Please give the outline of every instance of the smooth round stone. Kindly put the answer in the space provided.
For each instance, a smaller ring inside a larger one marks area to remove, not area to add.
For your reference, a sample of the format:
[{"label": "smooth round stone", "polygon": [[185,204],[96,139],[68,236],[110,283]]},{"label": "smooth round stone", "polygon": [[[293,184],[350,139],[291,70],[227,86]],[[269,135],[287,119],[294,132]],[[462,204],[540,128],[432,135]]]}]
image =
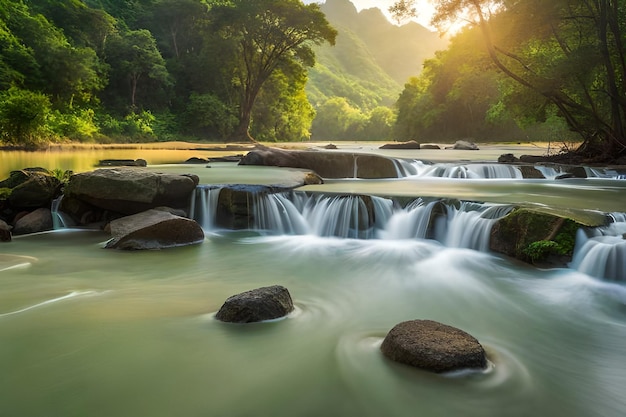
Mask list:
[{"label": "smooth round stone", "polygon": [[460,329],[430,320],[413,320],[397,324],[386,336],[381,347],[383,354],[391,360],[409,365],[425,370],[438,373],[454,371],[464,369],[484,369],[487,364],[485,351],[477,339]]}]

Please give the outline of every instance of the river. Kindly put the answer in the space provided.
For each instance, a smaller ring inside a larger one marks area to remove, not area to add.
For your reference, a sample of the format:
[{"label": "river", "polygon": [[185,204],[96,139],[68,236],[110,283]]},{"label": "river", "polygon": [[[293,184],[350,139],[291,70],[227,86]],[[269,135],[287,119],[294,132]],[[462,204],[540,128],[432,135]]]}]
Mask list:
[{"label": "river", "polygon": [[[42,234],[16,237],[0,249],[0,416],[287,417],[406,417],[528,417],[621,417],[626,414],[624,342],[626,338],[626,288],[621,278],[597,277],[593,271],[570,268],[540,269],[493,254],[481,247],[484,231],[496,211],[512,203],[598,214],[626,212],[626,181],[605,177],[571,180],[528,180],[517,178],[434,177],[419,170],[420,162],[413,162],[416,171],[402,179],[370,181],[344,179],[302,188],[276,206],[266,202],[267,222],[250,231],[217,230],[210,222],[210,198],[195,200],[206,202],[193,210],[203,223],[207,237],[201,245],[160,251],[128,252],[102,249],[108,236],[102,232],[64,229]],[[383,357],[379,349],[384,336],[397,322],[430,318],[462,329],[479,339],[488,354],[490,365],[486,371],[438,376],[394,363]],[[240,292],[277,283],[289,289],[297,310],[283,320],[245,325],[223,324],[212,317],[227,297]],[[272,183],[288,181],[290,170],[217,163],[210,168],[152,160],[140,152],[116,154],[115,158],[147,158],[150,169],[198,173],[204,185],[231,183]],[[356,221],[348,216],[347,225],[321,226],[355,209],[348,202],[324,199],[346,192],[373,195],[380,204],[377,228],[366,233],[354,232]],[[447,222],[435,237],[420,236],[418,214],[433,196],[480,202],[450,206]],[[500,147],[479,153],[432,153],[427,160],[457,167],[479,159],[485,163],[510,150]],[[580,245],[606,237],[621,239],[623,217],[614,213],[616,232],[582,238]],[[85,163],[49,166],[78,171],[91,169],[95,160],[111,158],[111,154],[99,154]],[[393,207],[391,197],[425,197],[411,207]],[[202,155],[197,152],[169,151],[169,162]],[[11,157],[1,152],[2,168]],[[45,156],[34,165],[49,164]],[[318,195],[313,203],[305,191]],[[362,146],[353,150],[367,152],[373,150]]]}]

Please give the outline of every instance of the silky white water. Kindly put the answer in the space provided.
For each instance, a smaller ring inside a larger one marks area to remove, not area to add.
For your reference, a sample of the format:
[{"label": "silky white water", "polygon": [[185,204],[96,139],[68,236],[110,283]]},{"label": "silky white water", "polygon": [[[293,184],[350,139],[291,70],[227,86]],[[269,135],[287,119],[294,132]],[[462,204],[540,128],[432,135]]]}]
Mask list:
[{"label": "silky white water", "polygon": [[[407,178],[394,181],[347,180],[306,187],[295,192],[261,197],[257,203],[259,223],[248,230],[230,231],[215,227],[213,216],[203,210],[214,205],[214,186],[228,182],[218,166],[202,173],[220,177],[196,197],[194,216],[202,221],[207,237],[201,245],[159,251],[129,252],[102,249],[108,237],[104,232],[65,230],[16,238],[0,245],[0,416],[133,416],[280,417],[284,416],[375,417],[437,417],[458,416],[481,417],[622,417],[626,412],[624,342],[626,338],[626,288],[624,281],[610,280],[571,268],[542,270],[489,253],[481,246],[493,220],[505,214],[510,202],[609,211],[617,224],[625,219],[623,181],[610,179],[551,180]],[[437,376],[387,361],[378,350],[383,337],[396,323],[413,319],[432,319],[463,329],[477,338],[487,350],[491,366],[486,372]],[[237,326],[216,321],[213,316],[228,296],[273,283],[286,286],[293,297],[297,310],[284,320]],[[376,216],[364,218],[362,200],[338,195],[372,195]],[[237,180],[253,177],[280,178],[275,171],[246,169]],[[429,231],[425,225],[433,215],[438,227]],[[393,196],[404,198],[405,205],[392,201]],[[584,236],[591,240],[601,235],[590,232]],[[223,168],[236,173],[236,165]]]}]

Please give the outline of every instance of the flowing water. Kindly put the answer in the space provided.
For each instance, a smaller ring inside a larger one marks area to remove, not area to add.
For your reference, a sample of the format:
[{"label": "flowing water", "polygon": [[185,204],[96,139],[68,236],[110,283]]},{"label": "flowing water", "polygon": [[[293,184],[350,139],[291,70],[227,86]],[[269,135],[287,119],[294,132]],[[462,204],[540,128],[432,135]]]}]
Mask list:
[{"label": "flowing water", "polygon": [[[212,210],[221,186],[229,182],[243,183],[289,181],[289,171],[219,164],[210,169],[197,168],[204,180],[189,207],[207,233],[201,245],[160,251],[127,252],[102,249],[108,236],[102,232],[67,229],[21,237],[0,246],[0,417],[9,416],[160,416],[211,417],[351,416],[620,417],[626,414],[626,362],[624,358],[626,334],[626,288],[622,277],[596,275],[601,255],[582,255],[594,251],[584,249],[590,242],[605,245],[604,238],[613,239],[619,255],[626,216],[626,182],[617,179],[549,180],[422,177],[415,175],[396,180],[368,181],[345,179],[273,195],[259,195],[254,203],[256,221],[249,230],[231,231],[216,229]],[[530,205],[588,210],[614,220],[604,228],[581,231],[577,244],[579,256],[568,269],[539,269],[489,253],[483,245],[492,223],[520,201]],[[397,323],[411,319],[432,319],[463,329],[476,337],[487,350],[491,366],[485,371],[437,376],[388,361],[379,351],[383,336]],[[229,295],[275,283],[286,286],[297,309],[285,319],[246,325],[223,324],[212,317]],[[356,194],[372,196],[373,217]],[[162,166],[157,169],[190,172],[191,166]],[[427,224],[432,217],[435,227],[429,231]]]}]

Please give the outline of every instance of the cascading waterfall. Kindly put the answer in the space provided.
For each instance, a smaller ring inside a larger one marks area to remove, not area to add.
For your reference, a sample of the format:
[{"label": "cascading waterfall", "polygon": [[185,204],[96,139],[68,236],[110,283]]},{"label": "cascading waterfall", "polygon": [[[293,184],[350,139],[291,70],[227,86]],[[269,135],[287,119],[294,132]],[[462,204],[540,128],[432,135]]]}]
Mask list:
[{"label": "cascading waterfall", "polygon": [[427,164],[422,161],[418,160],[409,161],[405,160],[397,160],[396,167],[399,177],[409,177],[413,176],[418,177],[451,178],[462,179],[519,179],[523,178],[521,170],[515,166],[503,164],[491,164],[487,163],[465,164],[460,165],[439,163],[437,164]]},{"label": "cascading waterfall", "polygon": [[614,221],[609,226],[587,230],[580,229],[577,234],[573,258],[570,266],[579,271],[595,277],[616,281],[626,281],[626,213],[613,213],[608,216]]},{"label": "cascading waterfall", "polygon": [[275,193],[270,194],[266,193],[260,193],[254,195],[253,204],[254,228],[269,231],[273,233],[294,235],[305,234],[309,233],[309,227],[306,221],[296,206],[289,199],[286,195]]},{"label": "cascading waterfall", "polygon": [[467,202],[462,202],[458,208],[454,205],[447,206],[447,220],[442,228],[436,229],[436,238],[445,245],[449,247],[466,248],[485,252],[489,251],[490,236],[491,230],[494,224],[498,219],[503,217],[511,210],[511,206],[505,205],[490,205]]},{"label": "cascading waterfall", "polygon": [[432,210],[438,201],[425,202],[422,198],[418,198],[407,205],[404,210],[397,210],[389,219],[384,230],[380,232],[380,237],[384,239],[405,239],[426,238],[428,233],[431,219]]},{"label": "cascading waterfall", "polygon": [[191,197],[189,217],[197,221],[204,230],[209,230],[215,227],[215,217],[218,198],[222,187],[210,186],[205,186],[199,185]]}]

